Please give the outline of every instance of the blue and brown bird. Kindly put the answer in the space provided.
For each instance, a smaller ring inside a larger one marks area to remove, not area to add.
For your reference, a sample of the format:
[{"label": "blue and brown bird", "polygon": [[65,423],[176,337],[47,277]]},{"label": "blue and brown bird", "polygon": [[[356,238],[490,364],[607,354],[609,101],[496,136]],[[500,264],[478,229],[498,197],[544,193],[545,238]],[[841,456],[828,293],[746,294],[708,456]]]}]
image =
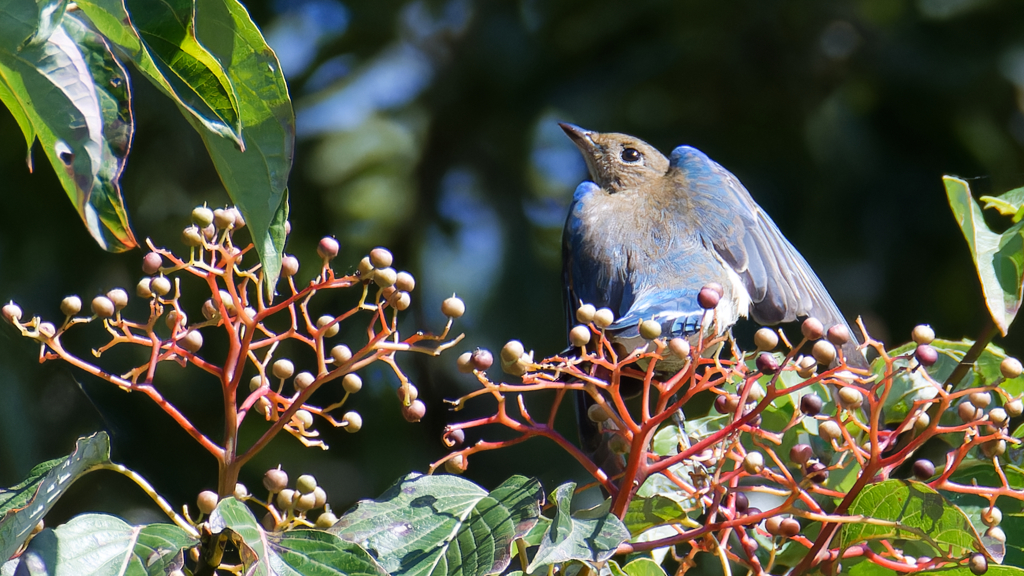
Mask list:
[{"label": "blue and brown bird", "polygon": [[[717,332],[723,333],[744,317],[763,325],[774,325],[814,316],[827,328],[839,324],[850,327],[814,272],[734,175],[692,146],[678,146],[667,158],[652,146],[632,136],[616,133],[600,133],[563,123],[559,125],[582,152],[592,179],[577,186],[563,233],[563,282],[569,327],[574,323],[575,311],[583,303],[612,309],[617,320],[605,330],[612,341],[632,350],[643,343],[638,325],[651,319],[661,324],[661,336],[694,339],[705,332],[709,318],[697,300],[702,287],[715,283],[722,287],[721,299],[715,310]],[[854,339],[842,348],[850,366],[861,368],[868,366]],[[587,438],[586,395],[581,393],[581,436],[587,451],[593,451],[595,438]]]}]

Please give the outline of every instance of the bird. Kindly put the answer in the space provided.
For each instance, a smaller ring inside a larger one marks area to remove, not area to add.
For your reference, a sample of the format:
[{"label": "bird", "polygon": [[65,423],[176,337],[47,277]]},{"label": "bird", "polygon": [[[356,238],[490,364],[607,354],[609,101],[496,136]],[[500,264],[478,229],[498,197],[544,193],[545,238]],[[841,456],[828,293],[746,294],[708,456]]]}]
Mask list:
[{"label": "bird", "polygon": [[[836,325],[850,326],[813,270],[734,175],[692,145],[677,146],[668,157],[644,141],[626,134],[594,132],[569,123],[558,123],[585,159],[590,178],[575,189],[563,231],[563,288],[568,330],[576,323],[575,312],[582,304],[611,308],[616,320],[604,330],[611,341],[631,351],[644,342],[639,333],[640,322],[652,319],[660,324],[662,337],[696,339],[708,332],[710,317],[697,299],[702,288],[715,283],[721,286],[721,299],[715,309],[715,327],[721,335],[744,317],[763,325],[775,325],[814,316],[826,328]],[[582,390],[577,395],[578,418],[583,446],[590,454],[601,448],[596,425],[585,416],[592,399]],[[848,365],[859,369],[869,366],[854,337],[842,348]],[[684,359],[666,358],[666,368],[681,367]]]}]

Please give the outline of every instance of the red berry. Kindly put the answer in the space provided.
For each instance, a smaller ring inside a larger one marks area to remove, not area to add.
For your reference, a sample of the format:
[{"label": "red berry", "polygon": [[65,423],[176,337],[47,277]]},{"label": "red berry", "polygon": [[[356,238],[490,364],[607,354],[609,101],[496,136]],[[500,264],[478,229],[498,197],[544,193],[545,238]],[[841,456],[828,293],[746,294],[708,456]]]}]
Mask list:
[{"label": "red berry", "polygon": [[817,319],[813,317],[809,317],[801,324],[801,329],[803,336],[809,340],[818,340],[824,335],[824,328],[821,322]]},{"label": "red berry", "polygon": [[415,400],[408,406],[403,406],[402,411],[403,417],[410,422],[418,422],[425,416],[426,410],[425,404],[420,400]]},{"label": "red berry", "polygon": [[735,499],[735,511],[738,513],[743,513],[747,511],[749,507],[749,501],[746,495],[742,492],[736,492],[734,497]]},{"label": "red berry", "polygon": [[796,464],[803,465],[813,457],[813,450],[811,446],[806,444],[795,444],[790,451],[790,460]]},{"label": "red berry", "polygon": [[809,393],[801,397],[800,406],[800,410],[805,414],[811,416],[817,415],[820,411],[822,407],[822,401],[820,397],[813,393]]},{"label": "red berry", "polygon": [[450,450],[456,448],[462,445],[465,441],[465,432],[461,428],[447,433],[445,436],[447,440],[446,445],[448,445]]},{"label": "red berry", "polygon": [[935,348],[930,345],[922,344],[917,346],[915,352],[915,356],[921,365],[927,367],[934,365],[938,359],[938,354]]},{"label": "red berry", "polygon": [[715,309],[723,296],[723,290],[720,284],[712,283],[704,286],[698,293],[698,304],[705,309]]},{"label": "red berry", "polygon": [[758,356],[755,363],[758,370],[765,374],[774,374],[778,371],[779,367],[778,361],[772,353],[764,352]]},{"label": "red berry", "polygon": [[813,462],[805,466],[805,474],[812,482],[821,483],[827,479],[828,475],[828,471],[826,466],[819,462]]},{"label": "red berry", "polygon": [[321,258],[328,260],[335,258],[338,254],[340,247],[338,241],[331,237],[325,237],[320,240],[317,251]]},{"label": "red berry", "polygon": [[913,463],[913,473],[916,478],[923,481],[931,478],[935,473],[935,469],[934,465],[931,461],[924,459],[919,459]]},{"label": "red berry", "polygon": [[829,328],[826,334],[826,338],[833,344],[837,346],[842,346],[851,340],[850,330],[844,324],[838,324]]},{"label": "red berry", "polygon": [[151,275],[157,273],[162,265],[162,256],[156,252],[149,252],[143,257],[142,269],[145,274]]},{"label": "red berry", "polygon": [[493,356],[490,351],[483,349],[476,349],[471,356],[471,361],[476,370],[487,370],[493,363]]}]

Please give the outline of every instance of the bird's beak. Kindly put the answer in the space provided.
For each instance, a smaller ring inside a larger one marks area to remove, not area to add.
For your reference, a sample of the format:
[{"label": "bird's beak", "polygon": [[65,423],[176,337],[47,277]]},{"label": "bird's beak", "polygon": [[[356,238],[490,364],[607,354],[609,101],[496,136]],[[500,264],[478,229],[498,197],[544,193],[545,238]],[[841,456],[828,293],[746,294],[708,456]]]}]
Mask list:
[{"label": "bird's beak", "polygon": [[596,146],[592,137],[595,133],[572,124],[566,123],[559,123],[559,125],[567,135],[586,156],[592,155]]}]

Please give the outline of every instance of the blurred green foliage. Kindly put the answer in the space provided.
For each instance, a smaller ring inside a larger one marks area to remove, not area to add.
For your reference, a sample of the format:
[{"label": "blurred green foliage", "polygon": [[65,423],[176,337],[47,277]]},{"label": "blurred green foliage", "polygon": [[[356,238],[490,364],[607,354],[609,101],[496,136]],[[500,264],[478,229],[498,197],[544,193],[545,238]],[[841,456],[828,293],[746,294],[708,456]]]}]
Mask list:
[{"label": "blurred green foliage", "polygon": [[[440,399],[459,396],[474,380],[453,370],[457,353],[479,345],[494,350],[517,337],[544,356],[564,348],[558,248],[565,207],[586,169],[554,122],[571,121],[595,130],[629,132],[667,151],[680,143],[695,145],[735,173],[812,265],[848,316],[862,315],[875,336],[895,346],[907,340],[913,324],[930,322],[942,338],[974,337],[987,315],[970,256],[946,204],[941,174],[966,177],[977,194],[997,195],[1024,182],[1024,5],[1006,0],[852,0],[809,3],[783,0],[704,3],[640,0],[624,5],[613,0],[419,1],[264,0],[246,3],[282,62],[297,112],[299,144],[290,188],[292,233],[286,250],[303,260],[302,281],[312,276],[317,238],[334,234],[343,242],[339,261],[354,264],[372,247],[386,244],[419,281],[408,328],[441,329],[440,300],[455,291],[467,302],[468,314],[456,325],[468,335],[461,348],[439,359],[405,360],[430,409],[422,424],[402,421],[393,383],[383,371],[363,374],[366,387],[357,402],[366,422],[360,434],[328,433],[329,453],[304,448],[282,436],[242,479],[256,487],[264,469],[280,462],[292,473],[314,472],[338,509],[380,491],[408,470],[422,470],[441,454],[440,429],[450,416]],[[12,485],[38,461],[68,453],[76,436],[103,428],[112,431],[113,458],[144,474],[178,506],[215,482],[214,463],[147,402],[54,364],[37,365],[37,348],[5,328],[0,331],[0,483]],[[90,240],[52,173],[26,170],[24,144],[12,116],[0,113],[0,164],[7,213],[0,231],[0,298],[17,300],[29,315],[57,316],[60,299],[75,292],[85,299],[116,286],[133,287],[141,275],[141,253],[105,254]],[[135,81],[137,135],[122,184],[135,235],[174,247],[194,205],[228,202],[199,136],[154,88]],[[514,472],[537,477],[551,487],[580,472],[550,445],[531,443],[470,461],[469,478],[493,487]],[[56,509],[53,523],[84,510],[107,510],[140,520],[152,511],[128,484],[94,475],[75,487]],[[219,391],[214,383],[170,367],[160,374],[174,400],[211,434],[220,429]],[[1000,344],[1012,355],[1024,352],[1024,336],[1013,331]],[[564,432],[574,438],[571,413],[565,415]]]}]

